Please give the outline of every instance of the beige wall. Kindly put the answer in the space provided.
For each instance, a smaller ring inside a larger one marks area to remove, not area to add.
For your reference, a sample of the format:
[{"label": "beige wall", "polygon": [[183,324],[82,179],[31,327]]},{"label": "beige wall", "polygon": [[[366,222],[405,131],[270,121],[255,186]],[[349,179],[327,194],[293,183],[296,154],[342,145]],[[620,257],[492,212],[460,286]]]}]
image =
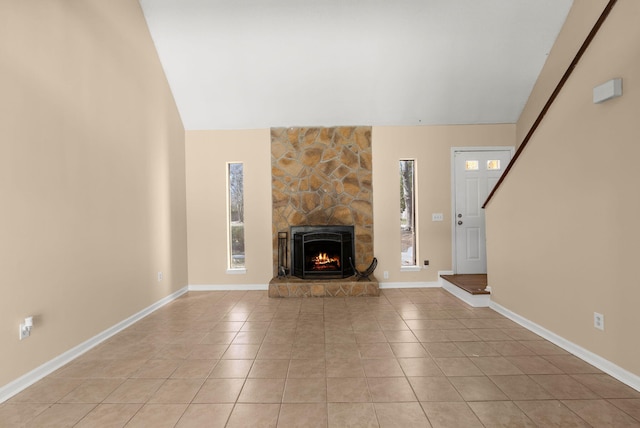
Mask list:
[{"label": "beige wall", "polygon": [[[376,127],[372,130],[375,257],[380,261],[375,275],[382,282],[428,282],[437,280],[437,271],[451,270],[451,207],[450,160],[452,147],[483,146],[513,146],[516,125],[473,125],[467,126]],[[269,129],[241,131],[186,131],[189,281],[193,285],[267,285],[272,276],[271,255],[271,188],[270,133]],[[420,231],[419,260],[430,259],[430,268],[416,272],[400,272],[400,236],[398,159],[407,158],[418,158],[419,218]],[[225,164],[231,161],[245,162],[245,228],[247,273],[243,275],[227,274],[226,247]],[[435,212],[445,213],[445,222],[432,222],[430,215]],[[384,270],[389,271],[389,280],[382,279]]]},{"label": "beige wall", "polygon": [[[379,262],[375,275],[380,282],[437,282],[437,272],[452,270],[451,187],[451,147],[489,146],[514,146],[515,124],[500,125],[429,126],[405,127],[373,127],[372,134],[373,160],[374,231],[375,241],[374,253]],[[401,260],[399,189],[399,159],[417,159],[417,180],[418,261],[420,265],[425,258],[430,261],[429,267],[416,272],[400,271]],[[432,213],[444,213],[444,222],[433,222],[431,218]],[[389,272],[389,279],[383,279],[384,270]]]},{"label": "beige wall", "polygon": [[[266,286],[272,277],[272,249],[271,238],[272,226],[270,129],[240,131],[186,131],[186,144],[188,226],[189,280],[191,285],[222,285],[245,284]],[[227,274],[226,162],[244,162],[244,187],[246,274]]]},{"label": "beige wall", "polygon": [[[186,218],[184,174],[184,131],[137,0],[31,1],[0,1],[0,194],[3,198],[0,216],[0,387],[130,316],[186,285]],[[29,314],[36,317],[32,337],[18,341],[18,324]],[[157,271],[164,271],[164,281],[157,282]]]},{"label": "beige wall", "polygon": [[[640,2],[634,0],[620,0],[512,171],[487,208],[489,278],[495,302],[635,374],[640,376],[640,348],[638,338],[640,290],[637,271],[640,236],[636,213],[640,210],[640,170],[637,165],[640,154],[638,113],[640,108]],[[592,88],[614,77],[623,77],[623,96],[601,104],[592,104]],[[601,313],[605,316],[605,332],[593,328],[593,311]]]},{"label": "beige wall", "polygon": [[516,135],[517,147],[521,144],[536,119],[581,46],[602,12],[608,0],[575,0],[555,43],[550,52],[525,106],[517,122]]}]

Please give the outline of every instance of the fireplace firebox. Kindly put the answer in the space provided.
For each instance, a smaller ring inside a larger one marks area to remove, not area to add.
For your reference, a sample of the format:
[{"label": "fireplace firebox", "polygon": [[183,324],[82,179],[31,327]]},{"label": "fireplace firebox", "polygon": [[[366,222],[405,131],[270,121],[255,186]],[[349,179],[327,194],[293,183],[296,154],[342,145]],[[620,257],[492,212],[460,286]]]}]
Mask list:
[{"label": "fireplace firebox", "polygon": [[335,226],[291,226],[292,252],[292,265],[293,275],[304,279],[331,278],[344,278],[355,275],[350,261],[354,256],[354,226],[347,226],[337,225]]}]

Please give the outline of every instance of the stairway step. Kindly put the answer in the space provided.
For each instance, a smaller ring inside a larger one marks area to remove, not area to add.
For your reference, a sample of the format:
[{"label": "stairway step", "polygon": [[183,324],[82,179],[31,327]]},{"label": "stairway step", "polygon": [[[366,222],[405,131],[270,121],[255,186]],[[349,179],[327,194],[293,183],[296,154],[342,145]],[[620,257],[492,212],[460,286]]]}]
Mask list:
[{"label": "stairway step", "polygon": [[443,279],[469,293],[473,295],[486,295],[491,293],[487,288],[487,274],[457,274],[455,275],[440,275]]}]

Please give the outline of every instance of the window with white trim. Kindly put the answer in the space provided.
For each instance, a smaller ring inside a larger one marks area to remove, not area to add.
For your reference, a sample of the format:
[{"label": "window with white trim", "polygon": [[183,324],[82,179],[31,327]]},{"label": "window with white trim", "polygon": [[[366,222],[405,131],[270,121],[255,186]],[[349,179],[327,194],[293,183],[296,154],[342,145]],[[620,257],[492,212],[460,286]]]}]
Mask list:
[{"label": "window with white trim", "polygon": [[243,176],[244,172],[243,163],[239,162],[229,162],[227,165],[227,191],[228,239],[228,268],[231,270],[245,270],[245,265],[244,217],[244,201]]},{"label": "window with white trim", "polygon": [[401,159],[399,163],[400,194],[401,254],[401,267],[417,267],[417,245],[416,204],[416,193],[415,188],[416,176],[415,159]]}]

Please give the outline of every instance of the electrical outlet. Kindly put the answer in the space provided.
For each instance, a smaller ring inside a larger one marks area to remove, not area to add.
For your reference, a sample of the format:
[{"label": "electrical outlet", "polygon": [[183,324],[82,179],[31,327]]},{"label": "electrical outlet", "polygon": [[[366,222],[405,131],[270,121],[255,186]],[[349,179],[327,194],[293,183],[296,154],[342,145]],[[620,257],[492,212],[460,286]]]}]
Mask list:
[{"label": "electrical outlet", "polygon": [[424,264],[425,268],[427,266],[429,266],[429,260],[424,260]]},{"label": "electrical outlet", "polygon": [[158,272],[157,274],[158,282],[162,281],[163,279],[163,272]]},{"label": "electrical outlet", "polygon": [[389,273],[388,271],[384,271],[383,274],[384,279],[389,279]]},{"label": "electrical outlet", "polygon": [[600,314],[601,313],[594,312],[594,327],[600,330],[604,331],[604,315]]},{"label": "electrical outlet", "polygon": [[30,336],[30,329],[26,327],[24,323],[20,323],[19,328],[19,340],[22,340]]}]

